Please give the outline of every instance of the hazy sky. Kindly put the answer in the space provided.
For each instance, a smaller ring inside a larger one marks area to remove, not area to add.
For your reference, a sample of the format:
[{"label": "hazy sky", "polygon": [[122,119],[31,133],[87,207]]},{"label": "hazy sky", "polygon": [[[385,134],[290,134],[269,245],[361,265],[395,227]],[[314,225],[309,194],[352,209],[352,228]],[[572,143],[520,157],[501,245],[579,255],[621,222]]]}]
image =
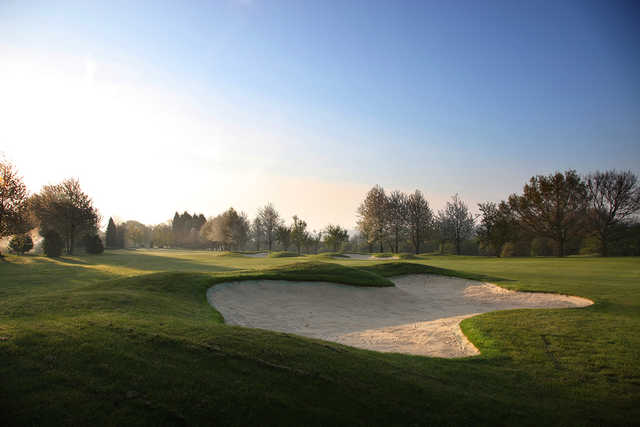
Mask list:
[{"label": "hazy sky", "polygon": [[596,1],[401,2],[223,0],[216,2],[159,1],[43,2],[0,0],[0,150],[18,167],[31,191],[75,175],[104,215],[153,223],[165,221],[178,209],[214,215],[231,206],[253,216],[257,208],[271,200],[284,216],[301,215],[315,229],[332,222],[353,228],[357,205],[371,186],[379,183],[387,189],[423,190],[436,210],[456,191],[471,205],[488,200],[499,200],[518,190],[531,175],[573,168],[580,172],[611,168],[640,170],[640,9],[638,2]]}]

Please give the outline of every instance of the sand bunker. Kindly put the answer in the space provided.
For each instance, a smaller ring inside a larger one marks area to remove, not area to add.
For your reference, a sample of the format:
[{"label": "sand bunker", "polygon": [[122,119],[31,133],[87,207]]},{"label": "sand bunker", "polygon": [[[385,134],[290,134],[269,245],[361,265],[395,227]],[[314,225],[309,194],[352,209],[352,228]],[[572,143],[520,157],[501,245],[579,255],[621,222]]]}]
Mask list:
[{"label": "sand bunker", "polygon": [[[345,256],[350,259],[363,260],[384,260],[399,259],[399,257],[374,257],[370,255],[366,255],[351,253],[346,253]],[[334,257],[339,259],[344,257]]]},{"label": "sand bunker", "polygon": [[258,258],[263,258],[267,257],[268,254],[266,252],[262,252],[260,253],[248,254],[244,254],[245,257]]},{"label": "sand bunker", "polygon": [[210,288],[207,294],[209,302],[224,316],[226,323],[291,333],[340,343],[361,348],[385,352],[394,352],[443,357],[459,357],[477,355],[478,351],[461,332],[459,324],[464,318],[490,311],[520,308],[565,308],[590,306],[593,301],[578,297],[552,294],[517,292],[504,289],[495,285],[462,279],[430,275],[412,275],[394,278],[395,287],[382,288],[349,286],[323,282],[252,281],[223,283]]}]

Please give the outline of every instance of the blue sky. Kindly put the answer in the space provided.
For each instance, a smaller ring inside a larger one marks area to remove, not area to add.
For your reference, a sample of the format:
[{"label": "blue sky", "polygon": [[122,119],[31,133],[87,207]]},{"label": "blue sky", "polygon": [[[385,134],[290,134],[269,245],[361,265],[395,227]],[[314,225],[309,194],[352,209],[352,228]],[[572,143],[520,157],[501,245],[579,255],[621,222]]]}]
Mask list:
[{"label": "blue sky", "polygon": [[[388,189],[423,190],[436,210],[456,191],[470,204],[503,198],[520,188],[531,175],[573,168],[581,172],[611,168],[640,170],[640,29],[640,9],[635,2],[570,1],[364,2],[226,0],[217,2],[0,2],[0,72],[7,97],[0,97],[0,110],[11,125],[0,131],[0,150],[18,165],[32,191],[67,176],[78,176],[104,214],[152,223],[171,218],[173,210],[197,210],[211,216],[232,205],[253,215],[256,208],[271,199],[287,218],[297,212],[317,228],[333,221],[352,228],[356,208],[368,187],[378,183]],[[114,163],[122,173],[105,177],[105,169]]]}]

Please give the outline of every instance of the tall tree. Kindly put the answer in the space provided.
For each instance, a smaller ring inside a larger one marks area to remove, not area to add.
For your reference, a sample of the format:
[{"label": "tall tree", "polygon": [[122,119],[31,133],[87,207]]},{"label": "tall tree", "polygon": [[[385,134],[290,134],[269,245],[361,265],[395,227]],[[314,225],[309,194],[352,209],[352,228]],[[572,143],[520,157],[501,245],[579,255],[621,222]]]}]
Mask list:
[{"label": "tall tree", "polygon": [[636,175],[629,171],[619,172],[612,170],[603,172],[598,171],[586,176],[586,186],[589,202],[588,216],[591,224],[600,243],[602,256],[609,256],[609,244],[618,237],[614,231],[618,225],[635,214],[640,210],[640,186]]},{"label": "tall tree", "polygon": [[19,177],[13,165],[7,162],[0,162],[0,238],[11,235],[25,232],[28,227],[27,215],[28,201],[27,189],[21,177]]},{"label": "tall tree", "polygon": [[258,216],[262,225],[265,235],[267,243],[268,249],[270,251],[272,250],[272,246],[275,235],[275,232],[278,226],[282,224],[282,221],[279,214],[270,202],[258,211]]},{"label": "tall tree", "polygon": [[245,213],[238,213],[233,207],[206,222],[200,229],[200,234],[207,240],[215,243],[224,250],[236,250],[244,248],[248,239],[249,229],[249,223]]},{"label": "tall tree", "polygon": [[509,205],[516,214],[521,224],[537,235],[550,238],[557,243],[560,257],[564,256],[566,243],[570,238],[575,237],[583,231],[587,198],[586,187],[574,169],[563,173],[559,172],[548,176],[539,175],[531,178],[528,184],[525,184],[522,195],[512,194],[509,198]]},{"label": "tall tree", "polygon": [[415,190],[415,192],[409,195],[406,200],[406,222],[410,238],[416,254],[420,253],[420,246],[427,236],[431,228],[433,221],[433,214],[426,199],[420,190]]},{"label": "tall tree", "polygon": [[73,254],[76,239],[80,236],[86,234],[96,234],[100,216],[92,201],[87,194],[83,192],[77,179],[67,179],[56,185],[47,185],[43,187],[40,193],[33,196],[32,201],[33,212],[40,223],[41,233],[51,230],[55,231],[62,237],[67,255]]},{"label": "tall tree", "polygon": [[276,238],[279,243],[284,251],[288,251],[288,249],[291,243],[291,228],[290,228],[282,224],[277,227],[276,232]]},{"label": "tall tree", "polygon": [[338,225],[333,225],[329,224],[324,233],[324,241],[327,246],[332,248],[334,252],[338,252],[338,251],[342,246],[344,242],[348,241],[349,236],[347,230]]},{"label": "tall tree", "polygon": [[291,228],[291,239],[296,247],[298,255],[300,255],[302,248],[305,243],[309,238],[309,234],[306,229],[307,229],[307,223],[295,215],[293,217],[293,222]]},{"label": "tall tree", "polygon": [[461,245],[463,241],[469,239],[473,233],[475,221],[466,204],[460,198],[456,193],[449,202],[447,202],[446,207],[442,215],[444,232],[446,239],[454,243],[457,256],[461,254]]},{"label": "tall tree", "polygon": [[384,234],[387,224],[387,197],[384,190],[381,186],[376,185],[368,192],[364,200],[358,208],[358,215],[359,217],[358,226],[361,231],[369,237],[369,243],[379,242],[380,252],[384,252],[383,242]]},{"label": "tall tree", "polygon": [[256,217],[251,224],[250,232],[255,243],[257,251],[260,251],[261,245],[264,238],[264,228],[261,221],[259,217]]},{"label": "tall tree", "polygon": [[172,245],[172,230],[170,225],[165,223],[156,225],[152,228],[152,239],[153,243],[156,247],[163,248],[168,247]]},{"label": "tall tree", "polygon": [[407,226],[408,215],[407,196],[403,193],[397,190],[390,193],[387,199],[387,216],[388,220],[387,224],[391,235],[393,239],[394,253],[398,253],[400,241],[405,234]]},{"label": "tall tree", "polygon": [[106,231],[106,247],[112,249],[117,247],[117,228],[113,218],[110,217]]},{"label": "tall tree", "polygon": [[501,249],[506,242],[516,240],[517,225],[517,221],[509,205],[506,202],[502,201],[498,204],[491,202],[477,204],[481,213],[480,223],[478,229],[478,236],[480,241],[486,246],[492,249],[496,256],[500,258]]}]

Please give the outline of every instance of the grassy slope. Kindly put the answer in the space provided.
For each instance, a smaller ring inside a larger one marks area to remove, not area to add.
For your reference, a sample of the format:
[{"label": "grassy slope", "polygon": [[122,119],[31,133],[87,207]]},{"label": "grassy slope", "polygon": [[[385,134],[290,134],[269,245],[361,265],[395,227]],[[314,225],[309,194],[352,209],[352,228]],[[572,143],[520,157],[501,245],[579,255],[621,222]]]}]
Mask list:
[{"label": "grassy slope", "polygon": [[[99,257],[84,256],[53,261],[36,257],[12,257],[0,262],[0,338],[0,403],[4,419],[14,424],[47,423],[167,424],[224,422],[233,424],[264,423],[266,418],[297,424],[446,423],[585,423],[638,421],[640,413],[632,404],[640,398],[640,263],[638,259],[598,259],[594,258],[493,260],[484,258],[436,257],[408,262],[337,260],[292,265],[296,260],[233,256],[215,257],[206,252],[172,251],[115,251]],[[597,305],[576,310],[519,310],[486,314],[463,321],[463,329],[484,353],[481,357],[449,360],[376,353],[280,333],[223,325],[220,316],[206,303],[205,290],[216,282],[242,278],[274,278],[331,280],[357,285],[389,285],[384,277],[411,272],[431,272],[490,280],[509,288],[570,293],[592,298]]]}]

